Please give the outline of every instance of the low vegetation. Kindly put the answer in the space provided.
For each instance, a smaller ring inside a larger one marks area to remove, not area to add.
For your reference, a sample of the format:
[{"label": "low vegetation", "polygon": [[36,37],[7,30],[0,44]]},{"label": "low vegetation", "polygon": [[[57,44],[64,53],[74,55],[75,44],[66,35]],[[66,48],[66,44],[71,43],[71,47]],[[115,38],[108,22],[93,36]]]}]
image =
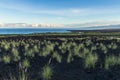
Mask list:
[{"label": "low vegetation", "polygon": [[80,36],[75,36],[74,38],[69,35],[69,37],[61,36],[62,37],[57,36],[51,37],[46,37],[44,38],[40,36],[23,37],[18,36],[7,38],[9,37],[4,37],[0,38],[0,80],[89,80],[115,80],[119,80],[120,76],[119,68],[120,68],[120,40],[113,36],[114,37],[110,39],[106,36],[99,37],[95,36]]}]

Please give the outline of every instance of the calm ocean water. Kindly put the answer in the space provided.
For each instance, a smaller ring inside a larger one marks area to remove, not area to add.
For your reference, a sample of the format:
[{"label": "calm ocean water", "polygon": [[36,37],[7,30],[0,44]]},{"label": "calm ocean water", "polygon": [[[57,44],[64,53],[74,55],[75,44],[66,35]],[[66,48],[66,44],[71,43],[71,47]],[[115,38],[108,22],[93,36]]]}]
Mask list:
[{"label": "calm ocean water", "polygon": [[53,28],[55,29],[47,28],[0,28],[0,34],[25,34],[38,33],[48,33],[48,32],[53,33],[57,33],[70,32],[66,30],[69,30],[67,29],[57,29]]},{"label": "calm ocean water", "polygon": [[25,34],[38,33],[49,33],[47,32],[52,33],[61,33],[70,32],[67,30],[92,30],[103,29],[107,29],[105,28],[109,29],[112,28],[110,29],[115,28],[119,28],[120,29],[119,25],[118,27],[113,26],[115,27],[111,26],[113,27],[91,27],[77,28],[0,28],[0,34]]},{"label": "calm ocean water", "polygon": [[49,33],[47,32],[52,33],[61,33],[70,32],[67,30],[79,30],[77,29],[72,29],[74,28],[67,29],[63,28],[57,29],[59,28],[52,28],[54,29],[50,28],[0,28],[0,34],[25,34],[38,33]]}]

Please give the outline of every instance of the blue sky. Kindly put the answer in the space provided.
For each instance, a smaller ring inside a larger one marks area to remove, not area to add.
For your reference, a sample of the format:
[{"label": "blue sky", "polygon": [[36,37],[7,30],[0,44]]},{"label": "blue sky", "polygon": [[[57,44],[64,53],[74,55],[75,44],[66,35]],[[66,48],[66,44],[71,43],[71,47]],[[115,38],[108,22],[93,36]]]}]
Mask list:
[{"label": "blue sky", "polygon": [[0,23],[41,23],[58,24],[64,24],[81,23],[93,22],[104,21],[120,21],[120,0],[0,0]]}]

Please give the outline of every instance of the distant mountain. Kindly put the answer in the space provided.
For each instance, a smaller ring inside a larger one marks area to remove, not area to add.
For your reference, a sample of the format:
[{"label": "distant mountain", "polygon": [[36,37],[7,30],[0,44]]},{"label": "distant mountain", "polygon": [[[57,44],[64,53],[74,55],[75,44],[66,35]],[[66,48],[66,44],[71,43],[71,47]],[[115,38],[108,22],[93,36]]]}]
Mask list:
[{"label": "distant mountain", "polygon": [[71,24],[65,25],[70,27],[73,28],[71,27],[78,28],[90,28],[94,29],[95,27],[95,29],[104,28],[102,29],[107,28],[119,28],[120,26],[120,22],[118,21],[104,21],[100,22],[94,22],[84,23],[78,24],[80,23],[76,24]]},{"label": "distant mountain", "polygon": [[99,29],[97,30],[69,30],[67,31],[76,32],[105,32],[103,33],[111,32],[109,33],[114,32],[120,32],[120,29]]},{"label": "distant mountain", "polygon": [[80,28],[74,29],[69,30],[67,31],[76,32],[106,32],[104,33],[109,32],[120,32],[120,24],[116,25],[112,25],[104,26],[90,27],[81,28],[79,29]]},{"label": "distant mountain", "polygon": [[101,29],[120,29],[120,24],[116,25],[113,25],[103,26],[91,27],[86,27],[89,29],[94,29],[92,30]]}]

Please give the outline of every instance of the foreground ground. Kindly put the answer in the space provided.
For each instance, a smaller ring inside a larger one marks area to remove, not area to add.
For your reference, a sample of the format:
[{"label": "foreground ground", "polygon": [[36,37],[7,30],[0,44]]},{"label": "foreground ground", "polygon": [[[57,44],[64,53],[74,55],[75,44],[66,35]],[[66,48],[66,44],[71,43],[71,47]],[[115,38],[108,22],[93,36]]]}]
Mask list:
[{"label": "foreground ground", "polygon": [[93,33],[85,34],[75,33],[73,34],[42,34],[22,35],[1,35],[0,40],[0,80],[120,80],[120,43],[119,34],[114,33],[109,35],[107,32],[107,34]]}]

